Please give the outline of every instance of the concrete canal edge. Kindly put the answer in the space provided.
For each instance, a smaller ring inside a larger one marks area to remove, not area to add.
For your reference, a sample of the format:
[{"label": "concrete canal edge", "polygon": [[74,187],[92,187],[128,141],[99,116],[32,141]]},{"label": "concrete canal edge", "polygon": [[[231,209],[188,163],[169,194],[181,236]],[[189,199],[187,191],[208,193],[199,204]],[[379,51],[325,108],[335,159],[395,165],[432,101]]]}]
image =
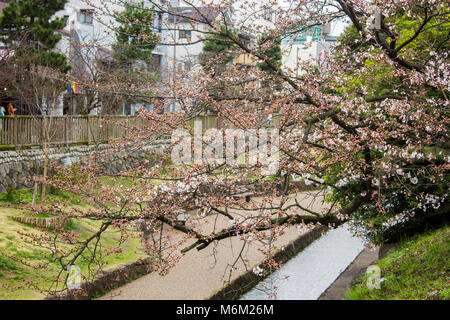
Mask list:
[{"label": "concrete canal edge", "polygon": [[[264,262],[258,265],[261,269],[265,270],[264,276],[257,275],[251,270],[238,277],[205,300],[236,300],[252,289],[271,274],[270,269],[268,269],[266,263]],[[274,254],[274,260],[279,263],[285,263],[295,256],[316,240],[321,237],[324,232],[328,230],[326,226],[321,226],[310,231],[294,240]]]},{"label": "concrete canal edge", "polygon": [[[80,290],[71,290],[63,295],[47,296],[45,300],[88,300],[105,294],[128,283],[152,272],[152,267],[149,259],[144,259],[124,265],[112,270],[104,272],[101,276],[90,283],[83,283]],[[272,273],[264,261],[257,266],[266,271],[263,276],[256,275],[252,269],[238,277],[211,295],[207,300],[236,300],[252,289]],[[284,264],[306,248],[313,242],[321,237],[329,229],[325,226],[321,226],[300,236],[275,253],[274,258],[276,262]],[[338,288],[339,281],[349,275],[350,269],[354,267],[358,259],[363,255],[364,250],[352,263],[321,296],[320,299],[326,299],[325,293],[335,287]],[[356,275],[352,276],[351,281],[358,276],[362,269],[360,267]],[[345,293],[335,299],[341,299]],[[369,261],[371,263],[377,259],[375,258]],[[371,255],[378,256],[378,252]]]},{"label": "concrete canal edge", "polygon": [[[152,268],[150,259],[144,259],[121,266],[113,270],[104,272],[102,276],[89,283],[83,283],[80,289],[76,290],[70,290],[62,295],[55,295],[46,297],[45,300],[89,300],[107,293],[128,283],[152,272]],[[206,300],[230,300],[237,299],[250,290],[271,273],[266,274],[265,277],[258,276],[250,271],[238,277]],[[296,255],[321,236],[328,228],[321,226],[303,235],[292,241],[275,254],[274,259],[278,262],[285,263]],[[265,263],[260,263],[260,267],[266,269]]]},{"label": "concrete canal edge", "polygon": [[[125,265],[121,266],[113,270],[104,272],[102,276],[90,283],[83,283],[81,290],[71,290],[64,295],[60,296],[48,296],[45,300],[88,300],[103,295],[112,290],[152,272],[151,262],[148,258]],[[360,277],[371,264],[387,255],[393,248],[387,246],[383,246],[374,251],[366,249],[361,252],[355,259],[327,289],[322,294],[318,300],[338,300],[343,299],[348,289],[356,279]],[[264,277],[258,276],[251,270],[235,279],[212,295],[206,300],[236,300],[252,289],[260,282],[269,276],[270,272],[266,273]],[[328,229],[325,227],[319,227],[299,237],[291,242],[281,250],[276,253],[274,259],[278,262],[285,263],[294,257],[322,235]],[[260,263],[259,268],[266,268],[265,263]]]},{"label": "concrete canal edge", "polygon": [[374,250],[364,249],[355,259],[327,289],[321,295],[318,300],[341,300],[345,298],[345,295],[349,289],[355,282],[358,279],[366,272],[367,268],[396,250],[401,246],[399,243],[386,243],[378,247]]},{"label": "concrete canal edge", "polygon": [[[152,268],[150,259],[143,259],[138,261],[124,265],[112,270],[104,272],[103,274],[92,282],[82,284],[80,289],[76,290],[70,290],[62,295],[47,296],[44,300],[89,300],[105,294],[128,283],[152,272]],[[270,272],[263,277],[258,276],[251,271],[249,271],[231,282],[230,284],[224,287],[206,300],[228,300],[237,299],[242,295],[249,291],[270,274]],[[314,241],[322,236],[322,234],[329,228],[321,226],[303,235],[292,241],[275,254],[274,259],[278,262],[285,263],[296,255]],[[264,263],[258,265],[262,268],[267,269]]]},{"label": "concrete canal edge", "polygon": [[356,279],[357,279],[365,273],[368,267],[378,260],[379,256],[379,248],[375,249],[377,250],[364,249],[354,260],[338,277],[321,295],[318,300],[340,300],[344,299],[346,293],[353,284]]}]

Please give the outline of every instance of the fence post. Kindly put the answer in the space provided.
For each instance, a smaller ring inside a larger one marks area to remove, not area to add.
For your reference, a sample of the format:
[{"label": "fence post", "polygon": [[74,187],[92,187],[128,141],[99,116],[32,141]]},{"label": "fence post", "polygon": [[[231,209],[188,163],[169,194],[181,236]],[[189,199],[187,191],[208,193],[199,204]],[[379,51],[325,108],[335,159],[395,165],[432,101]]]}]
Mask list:
[{"label": "fence post", "polygon": [[67,148],[68,145],[68,128],[67,121],[68,117],[66,117],[68,116],[64,117],[64,141]]},{"label": "fence post", "polygon": [[86,128],[87,126],[87,137],[88,145],[90,145],[90,139],[91,141],[90,132],[90,128],[89,115],[87,115],[86,120],[87,118],[86,122],[87,124]]},{"label": "fence post", "polygon": [[42,114],[40,117],[39,115],[39,120],[40,124],[39,129],[40,127],[40,140],[39,144],[42,149],[44,147],[44,143],[43,142],[45,138],[45,130],[44,126],[45,124],[45,120]]},{"label": "fence post", "polygon": [[18,128],[18,116],[14,116],[14,138],[13,142],[15,139],[14,145],[15,143],[16,149],[19,145]]}]

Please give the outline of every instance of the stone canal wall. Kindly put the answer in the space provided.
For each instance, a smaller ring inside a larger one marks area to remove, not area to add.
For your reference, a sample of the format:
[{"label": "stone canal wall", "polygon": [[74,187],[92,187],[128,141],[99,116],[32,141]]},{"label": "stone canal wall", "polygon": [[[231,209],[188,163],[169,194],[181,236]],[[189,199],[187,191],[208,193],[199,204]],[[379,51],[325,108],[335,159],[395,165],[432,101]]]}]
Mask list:
[{"label": "stone canal wall", "polygon": [[[33,186],[32,177],[41,173],[44,160],[44,150],[40,148],[35,149],[30,149],[11,151],[0,151],[0,192],[4,192],[9,188],[17,189],[22,188],[29,188]],[[125,149],[114,155],[113,159],[108,159],[104,164],[108,171],[113,171],[118,169],[122,169],[133,164],[135,160],[148,158],[150,150],[157,150],[163,147],[168,141],[163,140],[138,148],[134,147],[129,149]],[[86,158],[94,152],[101,153],[106,153],[109,148],[108,144],[102,145],[81,145],[75,146],[50,148],[50,162],[73,163],[78,161],[82,158]]]}]

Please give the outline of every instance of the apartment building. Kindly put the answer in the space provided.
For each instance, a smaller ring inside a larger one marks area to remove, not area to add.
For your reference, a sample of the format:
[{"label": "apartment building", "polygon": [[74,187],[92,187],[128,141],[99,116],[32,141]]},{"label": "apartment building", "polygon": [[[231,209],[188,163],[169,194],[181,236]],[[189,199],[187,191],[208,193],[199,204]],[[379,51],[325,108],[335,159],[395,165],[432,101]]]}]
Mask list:
[{"label": "apartment building", "polygon": [[[111,61],[111,49],[116,40],[114,29],[117,24],[114,18],[114,12],[120,12],[125,8],[117,4],[123,1],[81,0],[69,0],[64,9],[57,13],[56,17],[63,17],[67,22],[66,27],[59,31],[63,37],[55,49],[67,56],[73,68],[71,74],[75,79],[94,78],[93,71],[100,70]],[[199,56],[203,48],[203,41],[211,27],[212,23],[218,18],[218,14],[207,7],[198,7],[194,9],[183,1],[161,1],[155,2],[169,13],[156,13],[153,28],[154,32],[160,35],[160,42],[153,51],[154,61],[151,69],[160,74],[163,81],[175,81],[178,74],[177,70],[192,71],[200,67]],[[283,54],[283,68],[298,71],[297,62],[311,57],[317,58],[323,50],[330,50],[337,37],[331,35],[329,26],[319,26],[312,29],[308,29],[295,35],[288,38],[284,38],[281,45]],[[252,33],[253,30],[271,30],[274,26],[280,6],[269,6],[258,0],[250,0],[249,4],[256,13],[249,18],[244,10],[239,11],[239,2],[225,12],[225,19],[243,28],[242,34],[248,35],[255,42],[258,36]],[[80,113],[80,109],[86,101],[84,96],[86,93],[82,85],[75,83],[62,93],[57,110],[48,110],[49,114],[59,115]],[[134,114],[138,108],[143,107],[150,109],[153,107],[136,103],[121,105],[115,113]],[[234,63],[255,66],[256,60],[247,54],[236,58]],[[134,4],[144,2],[145,7],[152,7],[154,0],[127,0]],[[89,113],[94,114],[102,112],[101,106],[90,109]],[[0,10],[10,1],[0,1]],[[169,110],[177,110],[175,103]],[[220,19],[224,19],[222,11]]]},{"label": "apartment building", "polygon": [[[113,1],[91,0],[69,0],[62,11],[56,12],[55,17],[63,17],[67,23],[65,29],[57,31],[63,36],[55,50],[65,55],[72,66],[71,76],[75,79],[85,79],[85,82],[95,81],[95,72],[101,72],[103,66],[111,60],[112,46],[116,41],[114,28],[118,25],[114,17],[114,12],[124,11],[124,7]],[[80,114],[81,106],[86,103],[86,91],[80,83],[73,83],[66,91],[62,93],[56,110],[48,110],[48,114],[56,115],[71,114]],[[167,46],[157,45],[153,51],[153,62],[149,69],[164,76],[167,69]],[[155,19],[153,23],[153,31],[160,35],[162,39],[166,38],[166,29],[161,27],[164,16],[155,13]],[[137,109],[145,106],[138,104],[122,105],[122,110],[118,109],[113,113],[134,114]],[[152,8],[151,4],[145,0],[128,0],[132,3],[143,3],[147,7]],[[88,112],[95,114],[101,112],[101,103],[96,103],[97,106]],[[0,10],[7,5],[9,1],[0,1]]]},{"label": "apartment building", "polygon": [[[99,0],[92,0],[88,3],[84,0],[70,0],[65,6],[64,10],[57,13],[56,16],[65,18],[67,22],[66,27],[61,31],[63,38],[58,44],[58,50],[68,57],[73,67],[73,72],[75,77],[81,79],[84,77],[96,77],[92,73],[98,71],[108,71],[101,69],[110,63],[112,46],[116,41],[114,28],[118,25],[114,17],[114,12],[124,11],[124,7],[114,2],[107,2]],[[147,68],[151,71],[164,76],[167,68],[167,46],[157,45],[153,51],[153,59],[152,64]],[[81,88],[79,92],[76,88],[71,88],[64,94],[65,98],[62,109],[58,113],[77,113],[78,111],[74,104],[77,100],[75,96],[84,94]],[[115,113],[129,114],[133,115],[137,109],[144,107],[151,108],[151,106],[147,106],[137,103],[131,104],[122,104],[122,110],[116,110]],[[166,37],[165,33],[165,29],[161,27],[163,18],[162,14],[155,14],[155,19],[153,23],[153,31],[161,36],[162,39]],[[134,3],[139,4],[143,2],[146,8],[150,8],[153,6],[147,1],[142,1],[130,0],[130,3]],[[97,113],[101,111],[97,109],[93,109],[90,113]]]},{"label": "apartment building", "polygon": [[321,52],[333,50],[332,49],[337,40],[337,36],[332,35],[330,24],[326,25],[319,25],[302,31],[300,26],[299,33],[283,39],[281,46],[283,53],[282,64],[284,69],[294,72],[297,77],[300,71],[299,70],[298,64],[311,58],[316,59],[320,58]]}]

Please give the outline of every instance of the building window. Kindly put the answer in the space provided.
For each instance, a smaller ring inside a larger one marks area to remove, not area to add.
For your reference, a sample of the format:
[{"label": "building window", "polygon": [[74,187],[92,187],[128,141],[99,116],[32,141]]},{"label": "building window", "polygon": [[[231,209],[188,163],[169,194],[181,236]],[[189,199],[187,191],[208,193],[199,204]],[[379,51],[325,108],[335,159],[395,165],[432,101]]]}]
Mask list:
[{"label": "building window", "polygon": [[159,73],[161,72],[162,58],[162,56],[161,55],[153,54],[151,63],[148,66],[148,71],[152,72]]},{"label": "building window", "polygon": [[184,62],[184,70],[187,71],[191,71],[192,69],[192,62],[188,60]]},{"label": "building window", "polygon": [[180,30],[179,33],[179,39],[187,39],[189,42],[191,38],[191,31],[189,30]]},{"label": "building window", "polygon": [[270,21],[272,21],[273,12],[272,8],[265,8],[264,11],[264,19]]},{"label": "building window", "polygon": [[69,15],[64,15],[64,17],[63,18],[66,24],[66,26],[69,22]]},{"label": "building window", "polygon": [[80,10],[80,22],[86,24],[93,24],[93,18],[94,10],[90,9],[84,9]]},{"label": "building window", "polygon": [[162,32],[162,22],[163,24],[162,18],[162,14],[160,13],[158,13],[157,26],[157,32],[160,33]]}]

